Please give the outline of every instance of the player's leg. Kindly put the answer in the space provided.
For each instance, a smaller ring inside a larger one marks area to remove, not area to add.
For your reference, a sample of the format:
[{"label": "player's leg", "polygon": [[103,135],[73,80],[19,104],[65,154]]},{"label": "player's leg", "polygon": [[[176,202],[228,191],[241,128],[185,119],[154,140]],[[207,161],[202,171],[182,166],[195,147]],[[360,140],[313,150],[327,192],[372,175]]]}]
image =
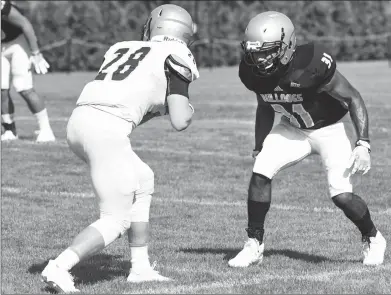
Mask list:
[{"label": "player's leg", "polygon": [[35,115],[39,128],[39,134],[37,138],[37,142],[45,142],[54,141],[55,139],[49,120],[47,110],[43,100],[36,92],[33,86],[33,78],[31,70],[31,65],[28,54],[23,43],[25,41],[21,40],[19,44],[15,44],[8,49],[12,52],[11,69],[13,80],[13,84],[15,89],[22,97],[26,102],[30,111]]},{"label": "player's leg", "polygon": [[4,133],[1,136],[1,140],[13,140],[17,139],[17,135],[15,123],[13,118],[14,116],[14,105],[10,95],[10,75],[11,67],[8,59],[2,55],[1,68],[1,109],[2,125],[4,129]]},{"label": "player's leg", "polygon": [[146,164],[134,153],[134,162],[137,168],[140,187],[136,192],[131,214],[131,226],[128,232],[128,240],[131,252],[131,257],[132,269],[151,267],[150,266],[148,251],[149,231],[149,214],[151,201],[154,190],[154,174],[150,167]]},{"label": "player's leg", "polygon": [[347,117],[340,122],[313,132],[310,138],[315,141],[327,172],[329,187],[329,192],[334,204],[343,211],[345,215],[359,230],[363,238],[364,244],[370,247],[365,247],[364,252],[364,264],[378,264],[382,263],[386,244],[385,240],[381,234],[376,228],[373,222],[366,202],[359,196],[354,193],[352,185],[351,176],[346,166],[351,155],[352,151],[352,144],[354,141],[354,129]]},{"label": "player's leg", "polygon": [[128,239],[131,252],[131,262],[132,266],[127,281],[134,283],[148,281],[167,281],[169,279],[159,274],[150,264],[148,252],[149,232],[149,215],[152,196],[154,189],[154,174],[150,167],[145,163],[135,154],[133,162],[137,168],[139,183],[140,187],[136,192],[131,213],[131,226],[128,232]]},{"label": "player's leg", "polygon": [[264,223],[271,204],[271,188],[272,178],[281,170],[297,163],[312,153],[311,146],[306,138],[306,135],[296,128],[286,123],[280,123],[274,127],[264,142],[262,151],[257,155],[249,185],[247,206],[248,216],[248,226],[246,230],[249,238],[241,252],[234,258],[229,261],[229,265],[233,267],[246,267],[251,264],[260,263],[263,257],[264,243]]},{"label": "player's leg", "polygon": [[[132,150],[127,136],[132,126],[125,121],[103,112],[89,107],[78,107],[73,113],[69,121],[67,131],[67,137],[70,147],[80,158],[88,163],[90,170],[93,187],[97,197],[99,198],[100,218],[82,231],[74,238],[70,246],[48,265],[49,269],[44,271],[43,275],[46,282],[53,282],[57,285],[62,282],[54,274],[48,279],[48,274],[52,274],[54,268],[67,272],[79,262],[99,252],[125,233],[130,226],[131,220],[131,210],[134,197],[134,192],[139,188],[132,161]],[[68,282],[64,288],[72,289],[72,285]]]}]

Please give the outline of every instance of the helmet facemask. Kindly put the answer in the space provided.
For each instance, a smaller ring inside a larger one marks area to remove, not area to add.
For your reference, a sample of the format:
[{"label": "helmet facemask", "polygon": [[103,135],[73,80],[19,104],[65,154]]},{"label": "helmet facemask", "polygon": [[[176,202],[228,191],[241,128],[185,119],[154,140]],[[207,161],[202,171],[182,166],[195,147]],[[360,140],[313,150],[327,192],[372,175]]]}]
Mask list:
[{"label": "helmet facemask", "polygon": [[244,60],[249,66],[256,67],[258,75],[265,76],[269,76],[277,72],[280,67],[281,63],[280,62],[286,51],[288,44],[285,44],[283,40],[285,36],[284,30],[282,27],[281,34],[281,40],[272,42],[250,41],[245,41],[241,42],[241,46],[245,54]]}]

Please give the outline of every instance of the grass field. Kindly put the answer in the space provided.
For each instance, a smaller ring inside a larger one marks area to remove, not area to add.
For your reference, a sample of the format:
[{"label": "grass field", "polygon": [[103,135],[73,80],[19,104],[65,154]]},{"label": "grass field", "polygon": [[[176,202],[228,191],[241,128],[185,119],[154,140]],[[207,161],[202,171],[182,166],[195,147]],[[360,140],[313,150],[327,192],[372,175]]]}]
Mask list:
[{"label": "grass field", "polygon": [[[331,293],[368,294],[391,293],[391,254],[387,251],[384,265],[377,267],[364,267],[361,263],[361,237],[358,231],[333,204],[327,194],[327,185],[320,161],[316,155],[282,172],[274,179],[272,207],[266,221],[265,259],[261,266],[238,269],[228,268],[227,261],[241,249],[245,240],[247,188],[252,169],[253,128],[256,103],[255,96],[244,88],[237,77],[237,67],[201,71],[201,78],[191,86],[191,95],[196,111],[192,125],[184,132],[175,132],[166,118],[157,118],[136,129],[133,135],[132,144],[136,152],[155,172],[155,192],[151,210],[151,236],[150,251],[151,261],[157,260],[160,273],[173,278],[173,282],[158,283],[128,284],[126,278],[130,265],[126,238],[121,238],[100,254],[80,264],[73,269],[77,286],[83,293],[96,294],[159,293]],[[66,123],[83,85],[93,77],[94,73],[74,73],[70,74],[52,74],[36,78],[36,88],[46,101],[57,142],[48,144],[34,143],[35,120],[20,97],[15,96],[17,125],[21,140],[2,144],[1,255],[1,294],[44,294],[48,292],[40,281],[40,274],[48,260],[57,256],[80,230],[97,219],[98,211],[90,184],[86,167],[68,148],[65,138]],[[386,62],[340,63],[339,69],[361,92],[369,109],[372,144],[372,169],[367,176],[355,178],[356,192],[367,201],[375,223],[389,242],[391,242],[391,101],[389,92],[391,71]]]}]

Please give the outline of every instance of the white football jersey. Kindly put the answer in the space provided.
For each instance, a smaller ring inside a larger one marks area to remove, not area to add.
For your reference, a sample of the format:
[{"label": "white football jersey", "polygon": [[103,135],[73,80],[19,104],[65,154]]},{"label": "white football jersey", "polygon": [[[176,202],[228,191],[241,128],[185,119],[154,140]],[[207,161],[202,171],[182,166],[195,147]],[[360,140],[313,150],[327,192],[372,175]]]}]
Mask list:
[{"label": "white football jersey", "polygon": [[150,112],[154,113],[159,112],[164,112],[166,104],[167,81],[165,71],[165,62],[168,56],[172,55],[180,58],[184,66],[191,70],[191,74],[188,81],[194,81],[200,76],[193,56],[187,46],[175,41],[165,41],[161,42],[149,41],[126,41],[117,43],[108,49],[104,57],[104,61],[97,75],[93,81],[86,84],[77,102],[77,106],[84,105],[90,105],[134,123],[136,127],[145,115]]}]

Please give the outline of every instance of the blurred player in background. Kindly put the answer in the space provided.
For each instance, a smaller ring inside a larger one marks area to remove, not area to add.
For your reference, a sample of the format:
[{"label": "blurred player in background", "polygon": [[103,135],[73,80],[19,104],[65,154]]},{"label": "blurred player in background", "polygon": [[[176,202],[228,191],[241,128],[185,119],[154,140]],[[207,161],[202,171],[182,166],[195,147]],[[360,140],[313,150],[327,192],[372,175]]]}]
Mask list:
[{"label": "blurred player in background", "polygon": [[43,280],[50,286],[60,291],[69,292],[78,292],[68,271],[80,261],[102,250],[128,231],[132,265],[127,281],[134,283],[148,281],[165,281],[170,279],[159,274],[150,263],[147,244],[148,240],[149,213],[151,200],[154,189],[154,174],[150,167],[139,158],[132,149],[131,138],[133,130],[138,126],[155,117],[168,114],[173,128],[179,131],[186,129],[190,124],[194,110],[189,101],[189,84],[200,76],[193,56],[188,47],[192,40],[195,28],[190,14],[179,6],[168,4],[157,7],[152,11],[144,26],[142,33],[142,41],[126,41],[117,43],[109,48],[105,55],[103,64],[94,80],[85,86],[77,102],[77,106],[69,119],[67,130],[67,139],[70,147],[75,154],[88,164],[94,190],[99,201],[100,211],[100,218],[77,235],[69,247],[54,260],[50,260],[42,274]]},{"label": "blurred player in background", "polygon": [[[330,195],[333,202],[361,232],[363,244],[363,264],[368,265],[377,265],[383,263],[386,241],[373,223],[366,202],[353,192],[351,176],[357,172],[364,174],[370,170],[370,147],[368,115],[364,102],[360,94],[336,68],[335,59],[325,47],[319,44],[309,43],[297,46],[294,27],[290,19],[282,13],[270,11],[262,13],[251,19],[245,31],[245,39],[242,43],[244,54],[239,67],[239,76],[243,84],[257,95],[258,105],[256,113],[254,162],[253,173],[249,185],[247,206],[248,212],[248,240],[240,253],[228,262],[231,267],[244,267],[262,262],[264,247],[264,222],[271,203],[271,185],[273,177],[280,171],[299,162],[311,154],[319,154],[326,169]],[[281,122],[273,127],[275,111],[282,115]]]},{"label": "blurred player in background", "polygon": [[31,112],[36,116],[39,128],[36,142],[45,142],[54,141],[55,137],[52,131],[44,102],[35,91],[33,85],[33,79],[31,69],[33,63],[35,71],[39,74],[46,74],[48,70],[49,65],[43,57],[39,49],[35,32],[30,22],[9,0],[1,1],[1,26],[2,32],[1,73],[1,108],[2,124],[4,128],[4,132],[1,136],[1,140],[14,140],[18,138],[14,118],[14,104],[10,96],[10,81],[15,89],[23,98],[26,102]]}]

